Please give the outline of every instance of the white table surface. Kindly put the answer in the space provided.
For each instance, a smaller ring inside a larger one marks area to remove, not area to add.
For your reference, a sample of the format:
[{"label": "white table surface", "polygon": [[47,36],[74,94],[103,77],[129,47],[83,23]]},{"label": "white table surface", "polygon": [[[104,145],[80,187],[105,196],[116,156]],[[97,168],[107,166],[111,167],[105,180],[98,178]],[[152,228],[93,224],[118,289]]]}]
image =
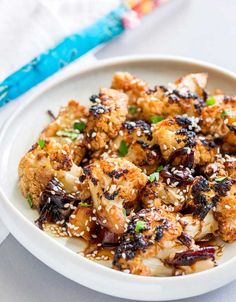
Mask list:
[{"label": "white table surface", "polygon": [[[142,26],[113,41],[97,54],[97,58],[101,59],[114,56],[138,54],[169,54],[193,57],[223,66],[236,72],[236,0],[172,0],[172,2],[161,8],[143,21]],[[52,270],[38,260],[20,245],[10,234],[0,247],[0,302],[7,302],[63,302],[68,301],[85,302],[89,301],[100,302],[115,302],[124,300],[104,295],[85,288],[65,278]],[[195,302],[230,302],[236,300],[236,281],[211,293],[185,300]]]}]

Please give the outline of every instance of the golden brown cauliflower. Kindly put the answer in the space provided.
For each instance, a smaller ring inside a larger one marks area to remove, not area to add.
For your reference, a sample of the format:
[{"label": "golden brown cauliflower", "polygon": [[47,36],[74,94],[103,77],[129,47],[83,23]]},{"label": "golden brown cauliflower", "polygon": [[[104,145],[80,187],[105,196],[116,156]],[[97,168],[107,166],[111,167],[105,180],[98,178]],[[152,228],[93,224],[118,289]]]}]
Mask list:
[{"label": "golden brown cauliflower", "polygon": [[124,213],[124,209],[134,209],[137,205],[137,199],[139,192],[145,185],[147,181],[147,176],[137,167],[125,159],[115,158],[108,158],[110,159],[96,161],[83,169],[88,179],[89,186],[91,193],[94,207],[100,224],[105,227],[110,231],[117,234],[123,234],[126,222],[126,217]]},{"label": "golden brown cauliflower", "polygon": [[214,142],[208,140],[204,137],[195,135],[199,131],[199,127],[197,124],[196,119],[184,116],[177,116],[174,118],[169,118],[158,123],[153,127],[153,139],[160,147],[161,152],[164,159],[171,163],[175,165],[183,164],[184,165],[191,166],[191,164],[198,165],[203,165],[210,162],[214,161],[214,157],[216,153],[216,150]]},{"label": "golden brown cauliflower", "polygon": [[126,118],[128,112],[127,109],[127,97],[124,93],[111,89],[101,89],[99,97],[95,98],[96,103],[90,107],[88,121],[87,126],[85,130],[87,143],[88,148],[94,151],[104,149],[109,141],[117,136],[122,125]]},{"label": "golden brown cauliflower", "polygon": [[43,147],[40,147],[38,143],[34,144],[31,150],[24,155],[21,160],[18,167],[19,181],[20,188],[25,198],[29,197],[32,201],[34,207],[38,207],[40,202],[39,198],[40,194],[51,179],[55,176],[63,183],[68,193],[77,191],[77,185],[78,179],[83,173],[82,169],[73,163],[70,150],[67,144],[63,146],[53,140],[46,139]]},{"label": "golden brown cauliflower", "polygon": [[25,198],[30,198],[32,201],[34,207],[38,207],[40,201],[39,198],[41,192],[44,188],[50,179],[53,177],[54,171],[50,163],[50,161],[46,153],[38,147],[30,151],[23,156],[19,164],[18,170],[19,178],[19,185],[22,193]]},{"label": "golden brown cauliflower", "polygon": [[149,90],[138,99],[137,104],[139,108],[139,117],[145,120],[150,121],[154,116],[167,117],[172,117],[176,115],[188,114],[190,116],[199,116],[201,112],[201,108],[204,106],[204,102],[205,94],[204,89],[206,85],[207,79],[207,74],[191,74],[187,76],[177,80],[175,84],[171,84],[170,87],[156,86],[154,90]]},{"label": "golden brown cauliflower", "polygon": [[149,208],[156,207],[158,208],[163,207],[166,211],[171,212],[176,212],[180,211],[183,207],[186,201],[187,195],[186,189],[186,185],[180,187],[174,186],[170,184],[166,184],[161,177],[157,180],[159,181],[148,182],[141,192],[140,198],[142,202],[143,208]]},{"label": "golden brown cauliflower", "polygon": [[116,72],[112,80],[111,88],[122,91],[128,95],[128,100],[129,106],[136,105],[137,101],[138,98],[144,93],[149,90],[148,86],[143,80],[139,79],[127,72]]},{"label": "golden brown cauliflower", "polygon": [[235,133],[234,129],[236,124],[236,97],[230,97],[222,95],[215,95],[210,98],[214,104],[206,106],[202,110],[201,127],[203,134],[211,134],[215,138],[224,138],[224,143],[230,145],[235,146]]},{"label": "golden brown cauliflower", "polygon": [[220,198],[216,205],[215,213],[215,217],[218,222],[219,226],[219,234],[222,240],[229,242],[232,242],[236,240],[236,180],[231,178],[226,178],[222,179],[221,177],[220,181],[215,183],[215,190],[219,193]]},{"label": "golden brown cauliflower", "polygon": [[[111,155],[114,151],[125,158],[133,163],[149,174],[155,170],[160,160],[160,156],[159,147],[154,144],[152,136],[151,126],[147,123],[141,120],[136,121],[128,121],[124,122],[118,136],[110,144]],[[125,148],[124,153],[122,149],[122,148]],[[109,156],[109,150],[108,153]]]},{"label": "golden brown cauliflower", "polygon": [[70,149],[73,160],[76,164],[80,164],[80,163],[84,156],[86,151],[86,147],[84,143],[84,138],[83,131],[86,125],[87,118],[88,112],[87,108],[81,105],[77,101],[71,100],[66,106],[62,107],[58,115],[43,131],[40,136],[41,140],[48,139],[53,140],[62,145],[68,145]]},{"label": "golden brown cauliflower", "polygon": [[197,254],[192,250],[188,250],[188,246],[183,244],[181,240],[183,230],[181,224],[177,221],[175,216],[160,209],[153,208],[151,209],[144,209],[137,213],[131,220],[126,231],[123,236],[120,244],[116,250],[113,263],[113,267],[118,270],[132,274],[148,276],[166,276],[176,274],[176,269],[191,272],[200,268],[196,267],[196,263],[201,260],[210,260],[210,263],[205,263],[204,269],[214,266],[214,249],[210,253],[204,252],[199,250]]}]

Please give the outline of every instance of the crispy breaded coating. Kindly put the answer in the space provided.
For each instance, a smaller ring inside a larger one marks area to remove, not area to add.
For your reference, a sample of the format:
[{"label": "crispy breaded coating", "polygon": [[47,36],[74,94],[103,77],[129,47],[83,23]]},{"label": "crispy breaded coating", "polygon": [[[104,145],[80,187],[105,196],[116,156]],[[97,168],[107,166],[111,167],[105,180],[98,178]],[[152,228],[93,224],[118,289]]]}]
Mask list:
[{"label": "crispy breaded coating", "polygon": [[[182,234],[182,226],[176,221],[175,216],[162,210],[153,208],[151,209],[144,209],[137,213],[131,220],[118,248],[115,253],[113,264],[114,268],[123,271],[127,270],[132,274],[149,276],[162,275],[162,270],[165,274],[166,271],[161,264],[164,259],[167,259],[174,250],[178,250],[182,251],[187,249],[176,239]],[[155,259],[158,259],[157,269],[155,271]],[[152,258],[154,263],[151,262]]]},{"label": "crispy breaded coating", "polygon": [[[62,107],[58,115],[55,120],[50,123],[43,131],[40,136],[40,139],[46,139],[50,138],[50,140],[54,140],[62,145],[68,145],[71,151],[72,157],[73,155],[73,160],[76,164],[80,163],[84,156],[86,151],[86,147],[84,143],[84,135],[77,129],[75,129],[74,124],[82,122],[85,126],[87,119],[88,113],[88,109],[74,100],[70,100],[66,106]],[[70,136],[71,133],[74,136]]]},{"label": "crispy breaded coating", "polygon": [[137,121],[128,121],[124,122],[119,133],[115,140],[111,144],[110,150],[116,151],[119,157],[119,150],[121,146],[125,143],[127,150],[127,154],[122,156],[144,170],[149,174],[154,170],[155,170],[160,160],[160,155],[159,148],[153,141],[151,127],[149,124],[141,120]]},{"label": "crispy breaded coating", "polygon": [[[197,165],[202,165],[213,161],[216,154],[216,150],[214,142],[209,141],[205,138],[201,136],[197,136],[196,132],[199,132],[199,127],[197,124],[196,119],[188,117],[182,116],[177,116],[174,118],[169,118],[162,121],[156,124],[153,128],[153,139],[160,147],[161,152],[164,159],[170,162],[175,165],[183,164],[183,157],[187,157],[187,161],[192,161],[192,164]],[[187,167],[191,164],[186,163]]]},{"label": "crispy breaded coating", "polygon": [[205,90],[207,85],[208,78],[208,74],[206,73],[197,73],[193,74],[189,74],[185,76],[181,77],[175,81],[176,88],[185,90],[190,91],[197,94],[199,96],[204,98],[206,93],[205,94]]},{"label": "crispy breaded coating", "polygon": [[232,242],[236,240],[236,179],[226,178],[221,181],[215,184],[217,190],[219,195],[220,195],[220,199],[216,205],[215,217],[218,222],[219,226],[219,235],[223,240],[228,242]]},{"label": "crispy breaded coating", "polygon": [[38,207],[40,202],[39,198],[40,194],[43,190],[49,181],[55,176],[62,181],[66,188],[68,192],[72,192],[77,190],[77,187],[75,187],[78,177],[83,173],[81,168],[75,166],[72,160],[70,152],[67,145],[59,146],[61,145],[52,140],[46,140],[42,150],[38,143],[34,144],[31,150],[23,156],[19,164],[18,172],[19,174],[19,182],[20,188],[24,197],[30,196],[32,200],[34,207]]},{"label": "crispy breaded coating", "polygon": [[101,225],[105,227],[110,231],[116,234],[123,234],[126,222],[126,218],[124,214],[124,209],[132,209],[136,207],[137,199],[139,192],[145,185],[147,181],[147,176],[137,167],[125,159],[116,158],[116,159],[108,158],[110,159],[104,160],[96,161],[84,169],[86,175],[88,180],[93,202],[93,205],[97,212],[96,213]]},{"label": "crispy breaded coating", "polygon": [[155,115],[167,117],[172,117],[176,115],[188,114],[190,116],[199,116],[201,112],[204,102],[203,98],[205,97],[204,90],[207,80],[206,74],[191,74],[178,80],[177,80],[175,84],[171,84],[170,87],[158,86],[152,91],[151,90],[144,94],[138,99],[137,104],[140,110],[139,117],[145,120],[149,121]]},{"label": "crispy breaded coating", "polygon": [[214,95],[212,98],[215,104],[208,106],[204,107],[202,110],[201,129],[204,134],[211,134],[215,138],[223,138],[223,148],[226,150],[236,150],[236,145],[235,141],[236,135],[236,97],[232,97],[221,95]]},{"label": "crispy breaded coating", "polygon": [[[169,269],[174,263],[177,256],[181,253],[182,259],[178,262],[184,266],[183,270],[188,269],[192,271],[197,268],[191,266],[194,265],[202,258],[197,258],[191,263],[186,260],[183,253],[188,251],[188,247],[181,242],[182,228],[181,224],[177,221],[174,215],[163,210],[153,208],[151,209],[144,209],[137,213],[131,220],[118,248],[116,250],[113,263],[113,267],[116,269],[138,275],[151,276],[157,276],[170,275],[174,274],[175,267],[172,267],[172,271]],[[206,269],[212,266],[208,264],[204,266]],[[211,256],[202,259],[207,260],[211,259]],[[164,264],[168,264],[168,266],[164,266]]]},{"label": "crispy breaded coating", "polygon": [[38,207],[40,202],[39,196],[42,191],[49,181],[53,176],[55,172],[51,165],[50,160],[47,153],[43,150],[36,144],[30,151],[23,156],[19,164],[18,170],[19,178],[19,183],[20,189],[24,197],[26,198],[30,196],[34,207]]},{"label": "crispy breaded coating", "polygon": [[137,100],[141,95],[149,90],[148,86],[143,80],[139,79],[127,72],[116,72],[112,80],[111,88],[122,91],[128,95],[128,100],[129,106],[132,105],[136,105],[137,101]]},{"label": "crispy breaded coating", "polygon": [[162,178],[159,178],[158,181],[148,182],[141,192],[140,197],[142,204],[144,208],[149,208],[156,207],[158,208],[163,207],[166,211],[171,212],[176,212],[180,211],[183,207],[187,198],[186,193],[183,192],[186,186],[185,186],[180,189],[179,187],[168,185],[164,182]]},{"label": "crispy breaded coating", "polygon": [[127,97],[124,93],[111,89],[101,89],[99,96],[99,101],[90,107],[88,121],[87,126],[85,130],[88,148],[94,151],[105,148],[105,147],[109,141],[117,136],[122,124],[125,120],[128,112],[127,107]]}]

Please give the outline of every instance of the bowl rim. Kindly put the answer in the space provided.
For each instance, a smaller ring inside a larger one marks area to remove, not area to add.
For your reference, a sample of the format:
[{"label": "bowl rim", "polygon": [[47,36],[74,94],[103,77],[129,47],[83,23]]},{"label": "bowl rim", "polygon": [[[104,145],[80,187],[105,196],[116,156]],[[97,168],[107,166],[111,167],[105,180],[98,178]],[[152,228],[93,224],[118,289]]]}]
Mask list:
[{"label": "bowl rim", "polygon": [[[221,272],[225,272],[232,271],[232,266],[236,267],[236,256],[216,267],[202,272],[175,277],[147,277],[128,274],[108,268],[92,261],[78,254],[63,246],[56,240],[40,230],[19,211],[11,202],[7,197],[0,183],[0,195],[1,199],[0,206],[0,216],[3,222],[15,238],[29,251],[35,256],[50,267],[61,274],[85,286],[107,294],[111,295],[111,291],[104,288],[100,288],[100,283],[91,285],[89,281],[84,280],[77,278],[75,274],[72,276],[68,269],[58,267],[55,261],[51,259],[44,253],[40,249],[38,250],[24,234],[25,227],[30,234],[29,238],[32,236],[42,241],[44,246],[54,246],[54,251],[58,250],[62,256],[70,255],[74,263],[79,263],[83,273],[87,270],[92,272],[88,276],[95,274],[97,276],[103,276],[104,280],[106,275],[108,279],[120,282],[120,285],[126,283],[126,286],[133,284],[135,288],[145,285],[150,285],[161,286],[167,283],[172,286],[189,280],[194,283],[200,280],[207,280],[210,278],[215,278],[216,275],[220,276]],[[41,89],[40,88],[35,92],[21,105],[17,109],[6,122],[0,131],[0,144],[6,133],[9,126],[14,120],[18,116],[38,97],[47,91],[74,77],[91,71],[95,71],[103,67],[107,67],[118,64],[148,62],[152,61],[159,62],[165,61],[187,64],[198,67],[206,68],[210,70],[219,72],[231,78],[236,81],[236,74],[224,68],[219,67],[214,64],[209,63],[188,57],[164,55],[137,55],[133,56],[129,56],[115,57],[103,60],[99,60],[91,65],[83,67],[79,70],[75,70],[62,76],[61,78],[48,83]],[[139,297],[115,292],[113,296],[139,300]],[[231,272],[229,278],[211,289],[210,290],[214,289],[223,285],[234,279],[236,275]],[[187,297],[206,292],[205,291],[188,295],[178,296],[175,299],[183,297]],[[154,302],[154,297],[148,296],[144,298]],[[19,226],[23,228],[16,228],[14,221]],[[160,297],[159,300],[166,300]]]}]

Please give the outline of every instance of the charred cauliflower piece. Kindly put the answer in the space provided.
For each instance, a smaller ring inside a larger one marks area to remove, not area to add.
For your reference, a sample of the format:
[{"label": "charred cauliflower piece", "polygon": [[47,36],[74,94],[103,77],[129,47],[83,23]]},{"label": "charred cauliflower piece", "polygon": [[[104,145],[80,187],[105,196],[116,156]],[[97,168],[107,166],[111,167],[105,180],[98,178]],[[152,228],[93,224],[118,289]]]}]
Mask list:
[{"label": "charred cauliflower piece", "polygon": [[40,202],[39,197],[41,192],[44,188],[48,182],[53,176],[54,172],[46,153],[38,147],[24,155],[19,164],[18,170],[19,178],[19,185],[22,193],[25,198],[30,198],[34,207],[38,207]]},{"label": "charred cauliflower piece", "polygon": [[[114,268],[128,273],[147,276],[166,276],[174,274],[177,266],[179,270],[192,272],[197,269],[196,265],[198,261],[205,260],[210,262],[208,263],[204,263],[204,269],[206,269],[213,266],[214,251],[211,251],[210,255],[199,250],[198,252],[205,255],[202,257],[197,257],[193,250],[188,250],[188,247],[181,242],[182,228],[181,224],[176,219],[174,215],[159,209],[151,208],[153,209],[144,209],[137,213],[131,220],[126,231],[123,236],[120,244],[116,250],[113,263]],[[178,263],[175,259],[181,260]]]},{"label": "charred cauliflower piece", "polygon": [[202,113],[201,126],[203,134],[210,134],[216,138],[224,138],[224,143],[230,145],[235,146],[235,133],[234,129],[236,124],[236,97],[230,97],[222,95],[216,95],[210,98],[213,102],[213,104],[203,108]]},{"label": "charred cauliflower piece", "polygon": [[73,192],[77,191],[77,180],[83,173],[82,169],[73,163],[71,154],[68,145],[61,145],[53,140],[45,140],[45,144],[42,149],[37,143],[33,145],[32,149],[23,156],[19,164],[18,170],[19,178],[19,185],[22,192],[23,196],[32,200],[33,206],[38,208],[40,201],[39,196],[49,181],[55,176],[62,182],[68,192]]},{"label": "charred cauliflower piece", "polygon": [[[124,122],[118,136],[111,144],[111,150],[117,152],[117,155],[123,156],[125,158],[149,173],[152,172],[153,168],[155,169],[158,164],[160,157],[159,147],[154,144],[152,136],[151,126],[142,120],[136,121],[128,121]],[[127,150],[126,152],[122,153],[122,148],[124,145]]]},{"label": "charred cauliflower piece", "polygon": [[137,104],[140,110],[139,116],[145,120],[150,121],[153,116],[157,116],[172,117],[176,115],[188,114],[190,116],[199,116],[201,112],[201,109],[204,105],[205,94],[204,89],[206,85],[207,79],[207,74],[191,74],[187,76],[177,80],[175,84],[171,84],[170,87],[156,86],[154,90],[149,90],[138,99]]},{"label": "charred cauliflower piece", "polygon": [[91,99],[96,103],[91,106],[89,110],[89,114],[87,126],[85,130],[88,147],[90,149],[93,151],[101,150],[105,148],[111,139],[115,138],[118,134],[123,122],[125,121],[128,112],[127,109],[127,97],[124,93],[111,89],[102,89],[98,97]]},{"label": "charred cauliflower piece", "polygon": [[112,83],[111,88],[122,91],[127,94],[129,106],[136,105],[137,101],[138,98],[144,93],[149,90],[148,86],[143,80],[139,79],[127,72],[116,72],[112,80]]},{"label": "charred cauliflower piece", "polygon": [[186,202],[187,196],[186,186],[181,188],[176,186],[168,185],[164,182],[162,178],[158,178],[160,180],[151,182],[149,181],[142,191],[140,197],[142,204],[144,208],[150,208],[155,207],[159,208],[162,207],[168,212],[177,212],[181,210]]},{"label": "charred cauliflower piece", "polygon": [[99,220],[99,223],[110,231],[116,234],[121,234],[124,232],[126,221],[126,217],[124,213],[124,209],[132,209],[136,207],[137,203],[137,199],[139,192],[145,185],[147,181],[147,176],[137,167],[130,162],[124,159],[116,159],[108,158],[110,159],[97,161],[83,169],[88,179],[89,187],[92,195],[93,205],[96,210],[96,214]]},{"label": "charred cauliflower piece", "polygon": [[64,145],[68,145],[70,149],[71,153],[73,157],[73,161],[77,164],[81,164],[80,163],[84,156],[86,151],[86,147],[84,143],[84,139],[83,130],[86,124],[88,113],[87,108],[81,105],[77,102],[72,99],[68,104],[68,105],[62,108],[59,113],[55,120],[48,125],[43,131],[40,136],[40,139],[44,140],[45,139],[49,139],[55,141],[63,146]]},{"label": "charred cauliflower piece", "polygon": [[228,242],[232,242],[236,240],[236,180],[231,178],[223,178],[219,182],[215,184],[215,190],[219,193],[220,199],[216,205],[215,217],[218,222],[219,226],[219,235],[223,240]]},{"label": "charred cauliflower piece", "polygon": [[160,147],[161,152],[164,159],[171,163],[175,165],[182,164],[190,167],[193,165],[203,165],[214,160],[214,157],[216,153],[215,142],[209,141],[205,138],[201,136],[198,137],[196,133],[199,132],[200,128],[197,124],[198,119],[182,116],[177,116],[174,118],[170,118],[162,121],[156,124],[153,128],[153,139]]}]

